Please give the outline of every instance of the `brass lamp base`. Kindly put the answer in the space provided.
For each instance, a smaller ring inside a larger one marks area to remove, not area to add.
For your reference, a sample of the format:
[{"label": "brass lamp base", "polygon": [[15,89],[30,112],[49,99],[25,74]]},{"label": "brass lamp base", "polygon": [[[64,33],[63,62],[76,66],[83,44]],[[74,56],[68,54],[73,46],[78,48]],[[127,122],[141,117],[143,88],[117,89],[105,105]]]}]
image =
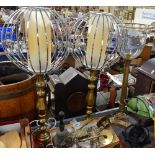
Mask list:
[{"label": "brass lamp base", "polygon": [[43,114],[40,115],[39,113],[39,120],[40,128],[39,129],[36,133],[35,137],[35,141],[39,147],[45,147],[49,142],[50,144],[51,140],[50,132],[47,131],[47,128],[45,124],[46,120],[45,119],[45,115]]},{"label": "brass lamp base", "polygon": [[51,138],[50,133],[46,131],[47,132],[42,133],[41,131],[37,131],[37,132],[34,138],[35,140],[34,141],[38,147],[46,147],[47,144],[51,143]]},{"label": "brass lamp base", "polygon": [[36,143],[41,147],[45,147],[47,144],[51,142],[51,138],[50,134],[47,130],[46,123],[46,113],[45,96],[45,85],[44,78],[43,74],[39,74],[37,77],[37,80],[36,85],[38,98],[37,105],[38,115],[39,125],[40,125],[38,130],[36,132],[34,136],[35,142]]},{"label": "brass lamp base", "polygon": [[112,117],[110,118],[110,122],[115,125],[119,125],[118,126],[126,128],[127,127],[132,124],[131,123],[130,124],[127,114],[123,112],[119,112],[117,113]]}]

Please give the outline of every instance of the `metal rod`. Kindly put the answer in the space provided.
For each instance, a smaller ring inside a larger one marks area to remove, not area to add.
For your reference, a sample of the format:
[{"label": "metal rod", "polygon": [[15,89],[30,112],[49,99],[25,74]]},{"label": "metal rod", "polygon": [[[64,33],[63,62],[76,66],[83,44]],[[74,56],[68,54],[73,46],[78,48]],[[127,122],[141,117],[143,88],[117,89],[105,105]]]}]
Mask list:
[{"label": "metal rod", "polygon": [[125,59],[124,69],[124,73],[122,87],[121,96],[120,100],[120,104],[119,108],[120,112],[125,112],[125,107],[126,103],[125,105],[125,100],[127,96],[127,92],[128,82],[129,68],[129,67],[131,60],[127,59]]}]

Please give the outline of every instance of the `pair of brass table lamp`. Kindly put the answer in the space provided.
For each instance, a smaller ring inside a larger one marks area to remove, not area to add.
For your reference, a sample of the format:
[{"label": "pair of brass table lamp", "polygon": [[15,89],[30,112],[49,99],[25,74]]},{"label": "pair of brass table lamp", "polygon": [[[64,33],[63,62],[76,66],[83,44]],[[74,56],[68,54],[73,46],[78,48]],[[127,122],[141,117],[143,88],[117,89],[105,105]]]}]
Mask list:
[{"label": "pair of brass table lamp", "polygon": [[[37,105],[40,128],[36,134],[36,138],[37,142],[44,145],[51,140],[50,134],[46,128],[46,120],[45,87],[44,74],[51,70],[59,68],[67,56],[69,51],[73,52],[73,57],[90,71],[89,83],[88,88],[88,93],[86,98],[87,102],[87,109],[86,113],[89,117],[92,113],[95,100],[94,93],[95,87],[95,82],[97,79],[96,74],[101,70],[115,63],[116,58],[118,58],[118,52],[125,60],[125,69],[122,90],[122,94],[120,106],[120,109],[123,113],[125,108],[124,100],[126,97],[126,90],[128,79],[128,69],[130,60],[138,56],[145,43],[145,31],[142,29],[138,29],[137,33],[133,33],[128,30],[137,30],[135,26],[132,24],[125,28],[118,18],[109,13],[103,12],[90,12],[77,20],[71,29],[69,33],[65,31],[65,25],[62,19],[56,11],[43,7],[23,7],[13,13],[4,24],[2,31],[3,38],[2,41],[5,51],[9,52],[8,58],[18,66],[27,72],[29,72],[37,74],[37,79],[36,83],[38,99]],[[5,26],[6,29],[12,28],[10,35],[11,37],[15,31],[16,33],[16,40],[7,39],[7,34],[3,31]],[[79,57],[79,53],[84,50],[84,55]],[[23,52],[23,48],[26,53],[26,56]],[[139,42],[133,42],[134,39]]]}]

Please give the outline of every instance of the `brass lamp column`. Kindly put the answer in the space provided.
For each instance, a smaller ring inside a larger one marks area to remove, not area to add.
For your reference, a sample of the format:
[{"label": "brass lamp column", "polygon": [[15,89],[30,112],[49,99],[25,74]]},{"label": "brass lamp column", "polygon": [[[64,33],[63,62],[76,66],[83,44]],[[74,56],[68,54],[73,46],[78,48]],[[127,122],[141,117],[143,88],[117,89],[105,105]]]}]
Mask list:
[{"label": "brass lamp column", "polygon": [[46,122],[46,112],[45,97],[45,88],[44,75],[42,74],[38,74],[37,77],[36,86],[38,98],[37,103],[38,116],[40,128],[39,126],[39,132],[37,132],[36,137],[36,142],[41,145],[45,145],[49,143],[51,140],[50,134],[47,130],[47,128],[45,124]]},{"label": "brass lamp column", "polygon": [[127,92],[128,82],[129,68],[129,67],[131,60],[129,59],[130,57],[130,55],[127,55],[127,56],[124,63],[124,72],[123,79],[122,88],[120,100],[119,111],[123,113],[125,113],[125,109],[126,103],[125,105],[125,100],[127,96]]},{"label": "brass lamp column", "polygon": [[89,81],[88,88],[88,92],[86,97],[87,107],[86,113],[89,118],[90,114],[92,114],[95,101],[94,91],[95,89],[95,82],[97,78],[96,77],[96,71],[95,70],[91,70],[90,73],[90,75],[88,79]]},{"label": "brass lamp column", "polygon": [[128,79],[129,71],[129,66],[131,61],[130,58],[129,60],[130,56],[131,55],[127,54],[124,60],[125,61],[124,64],[124,71],[123,78],[122,87],[120,101],[119,108],[119,112],[114,115],[114,116],[110,118],[110,122],[114,124],[119,125],[124,127],[124,126],[126,127],[130,125],[128,118],[126,114],[126,105],[125,100],[127,96]]},{"label": "brass lamp column", "polygon": [[122,87],[120,101],[119,108],[119,112],[114,115],[115,116],[110,118],[111,123],[118,125],[124,126],[126,127],[130,125],[128,118],[126,114],[126,106],[125,99],[127,98],[127,94],[128,80],[129,71],[129,67],[131,60],[130,61],[130,56],[131,55],[127,54],[124,60],[125,61],[124,64],[124,71],[123,78]]}]

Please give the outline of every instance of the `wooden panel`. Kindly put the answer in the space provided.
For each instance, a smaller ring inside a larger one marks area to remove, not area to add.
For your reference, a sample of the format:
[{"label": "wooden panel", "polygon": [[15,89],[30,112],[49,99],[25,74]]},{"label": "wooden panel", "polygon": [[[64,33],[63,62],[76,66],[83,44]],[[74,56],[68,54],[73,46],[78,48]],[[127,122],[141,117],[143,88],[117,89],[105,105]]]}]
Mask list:
[{"label": "wooden panel", "polygon": [[133,95],[141,95],[145,94],[150,93],[150,89],[152,81],[150,78],[139,72],[137,78],[135,88],[135,94]]},{"label": "wooden panel", "polygon": [[146,60],[150,59],[151,54],[152,46],[149,46],[145,45],[142,52],[139,57],[143,59],[143,61],[148,61]]}]

